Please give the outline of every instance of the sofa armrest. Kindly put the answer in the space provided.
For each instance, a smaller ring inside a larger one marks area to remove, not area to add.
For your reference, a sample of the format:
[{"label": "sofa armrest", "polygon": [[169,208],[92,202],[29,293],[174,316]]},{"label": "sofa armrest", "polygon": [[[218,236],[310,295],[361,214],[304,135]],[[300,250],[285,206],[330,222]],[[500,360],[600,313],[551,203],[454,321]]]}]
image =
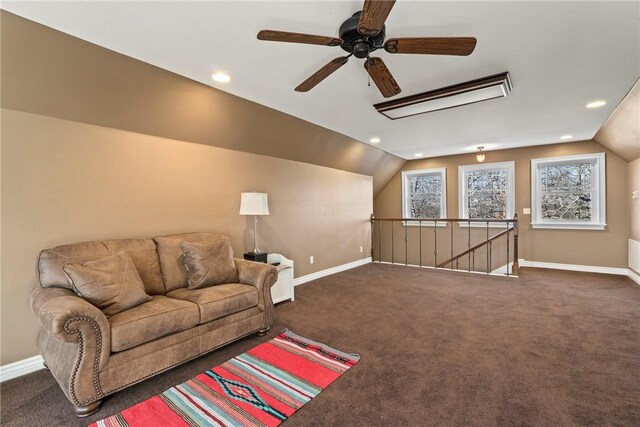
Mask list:
[{"label": "sofa armrest", "polygon": [[268,264],[240,259],[234,259],[240,283],[255,286],[258,290],[259,298],[258,307],[265,312],[265,323],[262,328],[271,326],[273,319],[273,313],[274,307],[271,295],[270,289],[277,280],[277,271],[276,267]]},{"label": "sofa armrest", "polygon": [[47,337],[40,349],[43,357],[57,381],[62,385],[65,392],[76,405],[83,405],[88,401],[93,401],[102,395],[99,383],[99,372],[107,363],[110,353],[110,324],[102,311],[69,290],[60,288],[44,288],[38,287],[30,294],[30,305],[38,320],[43,332]]}]

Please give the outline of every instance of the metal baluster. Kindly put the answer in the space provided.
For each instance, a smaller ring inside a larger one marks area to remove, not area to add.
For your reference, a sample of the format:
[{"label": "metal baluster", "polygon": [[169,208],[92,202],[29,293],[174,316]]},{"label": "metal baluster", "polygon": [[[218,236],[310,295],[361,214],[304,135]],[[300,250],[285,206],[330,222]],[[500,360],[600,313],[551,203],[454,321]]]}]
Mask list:
[{"label": "metal baluster", "polygon": [[420,256],[419,262],[419,266],[422,267],[422,222],[420,219],[419,224],[419,258]]},{"label": "metal baluster", "polygon": [[392,219],[391,224],[391,234],[392,246],[391,250],[392,260],[392,264],[396,263],[394,261],[394,222]]},{"label": "metal baluster", "polygon": [[405,251],[405,265],[408,265],[408,261],[407,263],[408,257],[408,246],[407,241],[408,243],[407,234],[407,225],[408,221],[404,221],[404,233]]},{"label": "metal baluster", "polygon": [[[468,251],[471,247],[470,241],[471,229],[471,221],[468,221]],[[469,252],[468,257],[468,271],[471,271],[471,252]]]},{"label": "metal baluster", "polygon": [[437,260],[437,221],[434,221],[434,266],[437,270],[438,267]]},{"label": "metal baluster", "polygon": [[[451,255],[450,257],[452,260],[453,256],[453,223],[451,223],[450,237],[450,241],[451,251],[450,250]],[[453,262],[450,263],[451,266],[451,270],[453,270]]]},{"label": "metal baluster", "polygon": [[[487,253],[486,257],[487,261],[487,274],[491,273],[490,272],[490,264],[489,253],[489,249],[487,246]],[[489,223],[487,220],[486,225],[486,240],[490,239],[489,238]]]},{"label": "metal baluster", "polygon": [[460,269],[459,268],[459,260],[457,257],[456,262],[456,270]]},{"label": "metal baluster", "polygon": [[381,252],[381,243],[382,231],[381,227],[382,221],[378,221],[378,233],[379,231],[378,238],[378,250],[379,248],[378,255],[378,262],[380,262],[382,261]]},{"label": "metal baluster", "polygon": [[473,256],[472,257],[472,264],[473,262],[472,270],[475,271],[475,251],[476,250],[472,251]]},{"label": "metal baluster", "polygon": [[490,273],[491,269],[492,247],[492,242],[489,242],[489,268],[488,273]]},{"label": "metal baluster", "polygon": [[506,275],[509,276],[509,236],[510,232],[508,226],[509,228],[508,222],[507,224],[507,244],[506,255],[507,253],[506,262]]}]

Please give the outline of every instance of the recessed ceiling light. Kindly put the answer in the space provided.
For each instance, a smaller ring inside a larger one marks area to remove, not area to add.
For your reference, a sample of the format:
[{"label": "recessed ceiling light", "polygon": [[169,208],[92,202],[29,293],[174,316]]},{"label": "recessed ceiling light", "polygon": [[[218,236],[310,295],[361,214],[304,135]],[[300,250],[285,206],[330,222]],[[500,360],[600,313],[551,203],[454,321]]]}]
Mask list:
[{"label": "recessed ceiling light", "polygon": [[603,106],[606,105],[606,101],[602,100],[598,100],[590,102],[586,106],[586,108],[592,109],[594,108],[598,108]]},{"label": "recessed ceiling light", "polygon": [[381,141],[380,138],[376,137],[373,137],[369,139],[370,143],[379,143]]},{"label": "recessed ceiling light", "polygon": [[420,157],[424,155],[421,153],[415,153],[414,156],[416,157]]},{"label": "recessed ceiling light", "polygon": [[219,72],[211,75],[212,79],[217,82],[225,83],[230,81],[231,80],[230,76],[224,73]]},{"label": "recessed ceiling light", "polygon": [[564,135],[559,138],[562,140],[567,140],[573,138],[573,135]]}]

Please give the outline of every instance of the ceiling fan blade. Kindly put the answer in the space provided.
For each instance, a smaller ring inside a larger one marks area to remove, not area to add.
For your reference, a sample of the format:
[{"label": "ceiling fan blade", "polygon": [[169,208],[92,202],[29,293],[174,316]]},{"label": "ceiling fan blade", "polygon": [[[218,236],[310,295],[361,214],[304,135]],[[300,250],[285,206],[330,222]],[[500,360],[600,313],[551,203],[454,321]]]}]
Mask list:
[{"label": "ceiling fan blade", "polygon": [[269,30],[261,30],[256,37],[260,40],[284,42],[299,43],[332,46],[340,46],[343,41],[339,38],[314,35],[281,31]]},{"label": "ceiling fan blade", "polygon": [[383,27],[388,16],[395,3],[395,0],[365,0],[362,12],[359,21],[357,29],[361,35],[371,37],[377,35]]},{"label": "ceiling fan blade", "polygon": [[402,38],[388,39],[384,46],[385,50],[390,53],[448,55],[465,56],[469,55],[474,51],[477,41],[475,37],[425,37],[423,38]]},{"label": "ceiling fan blade", "polygon": [[384,63],[382,59],[375,57],[370,57],[365,63],[365,68],[384,97],[390,97],[400,93],[401,89]]},{"label": "ceiling fan blade", "polygon": [[318,84],[342,66],[348,62],[348,56],[336,58],[321,68],[312,75],[298,86],[295,89],[295,91],[300,92],[307,92]]}]

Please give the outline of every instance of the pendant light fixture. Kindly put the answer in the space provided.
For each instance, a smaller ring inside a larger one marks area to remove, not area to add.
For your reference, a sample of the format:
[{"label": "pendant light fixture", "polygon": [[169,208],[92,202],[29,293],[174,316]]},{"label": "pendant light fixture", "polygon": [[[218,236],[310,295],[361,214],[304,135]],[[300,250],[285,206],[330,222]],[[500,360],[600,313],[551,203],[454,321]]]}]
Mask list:
[{"label": "pendant light fixture", "polygon": [[476,158],[478,162],[482,163],[485,159],[485,157],[484,146],[478,146],[477,149]]}]

